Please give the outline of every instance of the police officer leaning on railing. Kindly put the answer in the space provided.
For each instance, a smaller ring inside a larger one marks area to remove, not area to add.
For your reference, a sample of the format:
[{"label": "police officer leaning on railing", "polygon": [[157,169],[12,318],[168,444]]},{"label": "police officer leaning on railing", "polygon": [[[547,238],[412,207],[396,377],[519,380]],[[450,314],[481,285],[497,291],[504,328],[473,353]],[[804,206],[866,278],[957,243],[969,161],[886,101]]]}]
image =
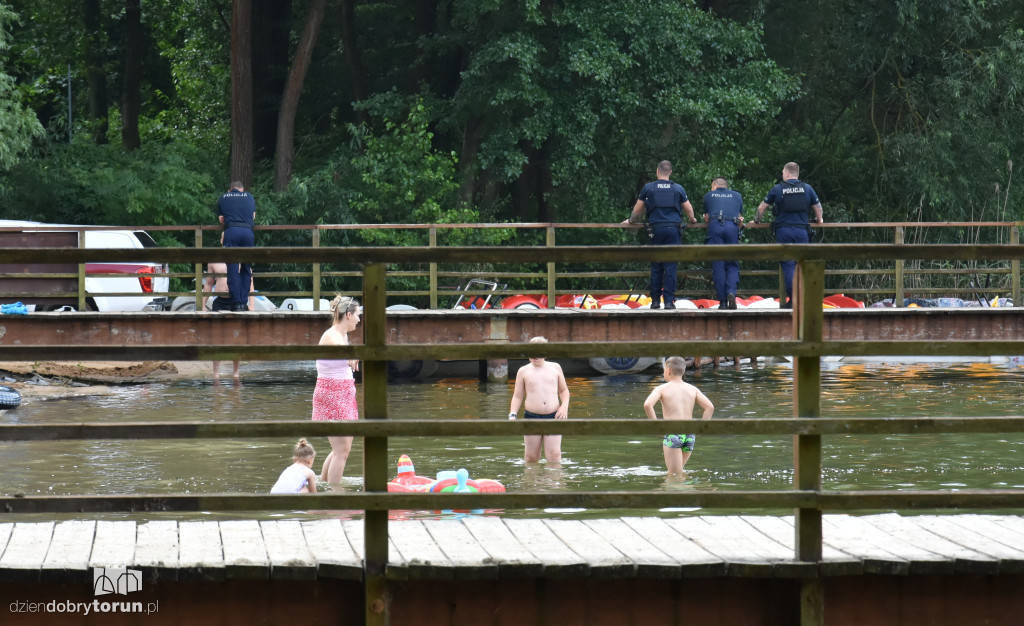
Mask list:
[{"label": "police officer leaning on railing", "polygon": [[[703,196],[704,221],[708,224],[705,243],[712,245],[734,245],[738,243],[739,233],[744,221],[742,214],[742,196],[736,191],[728,188],[728,181],[723,177],[716,177],[711,184],[711,190]],[[727,261],[712,261],[712,275],[720,310],[729,309],[736,309],[736,297],[739,279],[739,262],[734,260]]]},{"label": "police officer leaning on railing", "polygon": [[[229,191],[220,196],[218,203],[218,220],[224,227],[222,242],[223,247],[255,247],[254,231],[255,201],[252,195],[245,191],[242,181],[232,181]],[[227,282],[231,302],[230,311],[247,311],[249,289],[252,283],[252,267],[250,263],[227,263]]]},{"label": "police officer leaning on railing", "polygon": [[[782,174],[782,182],[773,186],[757,210],[754,223],[759,223],[764,212],[769,206],[773,206],[774,219],[772,223],[772,228],[777,243],[809,243],[811,234],[809,214],[813,208],[816,223],[823,223],[822,208],[818,197],[812,187],[799,180],[799,165],[793,161],[785,165]],[[779,262],[784,275],[787,300],[780,308],[791,308],[793,274],[795,269],[795,260],[784,260]]]},{"label": "police officer leaning on railing", "polygon": [[[684,210],[690,223],[696,222],[692,206],[683,187],[669,179],[672,171],[671,163],[665,159],[657,165],[657,180],[646,184],[638,195],[630,217],[621,223],[626,224],[634,223],[639,217],[642,210],[646,208],[651,245],[677,245],[681,244],[682,216]],[[665,309],[675,309],[675,298],[677,262],[663,263],[651,262],[650,294],[652,301],[650,309],[661,308],[663,300]]]}]

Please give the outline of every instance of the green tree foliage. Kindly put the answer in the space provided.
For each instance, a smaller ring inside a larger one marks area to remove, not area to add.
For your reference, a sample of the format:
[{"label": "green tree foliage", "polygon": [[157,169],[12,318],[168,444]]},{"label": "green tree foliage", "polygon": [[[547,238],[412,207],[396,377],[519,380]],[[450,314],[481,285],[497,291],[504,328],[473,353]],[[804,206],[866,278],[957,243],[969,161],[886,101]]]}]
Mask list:
[{"label": "green tree foliage", "polygon": [[[8,169],[18,161],[19,157],[30,150],[33,140],[39,138],[43,133],[42,127],[32,110],[26,106],[22,92],[18,89],[14,78],[0,70],[0,127],[3,131],[0,135],[0,171]],[[9,27],[11,23],[17,19],[15,14],[4,4],[0,4],[0,53],[10,47]]]}]

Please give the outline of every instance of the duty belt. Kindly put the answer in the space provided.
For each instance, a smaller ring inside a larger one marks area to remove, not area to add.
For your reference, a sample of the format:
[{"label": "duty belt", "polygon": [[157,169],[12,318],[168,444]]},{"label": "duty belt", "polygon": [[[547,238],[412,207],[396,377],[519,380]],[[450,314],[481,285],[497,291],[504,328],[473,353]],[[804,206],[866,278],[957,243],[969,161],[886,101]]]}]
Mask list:
[{"label": "duty belt", "polygon": [[238,227],[245,228],[253,230],[253,225],[247,222],[226,222],[225,228]]}]

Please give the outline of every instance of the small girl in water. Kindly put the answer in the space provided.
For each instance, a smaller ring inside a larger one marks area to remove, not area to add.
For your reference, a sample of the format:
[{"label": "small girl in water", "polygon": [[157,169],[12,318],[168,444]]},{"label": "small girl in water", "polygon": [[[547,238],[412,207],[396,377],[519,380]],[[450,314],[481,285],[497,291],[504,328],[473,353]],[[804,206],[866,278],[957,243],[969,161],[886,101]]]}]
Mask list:
[{"label": "small girl in water", "polygon": [[298,441],[293,454],[293,464],[284,470],[271,490],[271,494],[316,493],[316,475],[311,468],[315,458],[315,449],[303,438]]}]

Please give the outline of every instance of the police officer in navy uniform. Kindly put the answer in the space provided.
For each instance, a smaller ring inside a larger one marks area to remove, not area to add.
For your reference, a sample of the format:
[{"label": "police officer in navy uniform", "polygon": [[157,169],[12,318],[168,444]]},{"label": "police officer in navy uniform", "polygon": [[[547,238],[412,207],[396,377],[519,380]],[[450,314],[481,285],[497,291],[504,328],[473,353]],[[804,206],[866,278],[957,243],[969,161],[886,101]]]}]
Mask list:
[{"label": "police officer in navy uniform", "polygon": [[[671,163],[666,160],[659,163],[657,169],[657,180],[645,185],[638,196],[630,217],[623,224],[636,222],[642,210],[646,208],[648,224],[651,230],[651,245],[679,245],[681,241],[682,214],[684,210],[690,223],[696,222],[692,206],[683,187],[669,179],[672,171]],[[651,309],[661,308],[663,300],[665,309],[675,309],[675,298],[677,262],[661,263],[652,262],[651,267],[650,293],[652,300]]]},{"label": "police officer in navy uniform", "polygon": [[[742,196],[736,191],[728,188],[728,181],[723,177],[716,177],[711,184],[711,191],[705,194],[703,200],[704,220],[708,225],[706,243],[712,245],[734,245],[738,243],[739,231],[743,223],[742,208]],[[720,310],[729,309],[736,309],[736,296],[739,279],[739,261],[712,261],[712,275]]]},{"label": "police officer in navy uniform", "polygon": [[[777,243],[810,243],[810,211],[814,212],[814,223],[823,223],[822,208],[818,197],[812,187],[799,180],[799,165],[793,161],[785,165],[782,174],[782,182],[771,189],[757,210],[754,222],[758,223],[768,206],[774,206],[773,211],[775,218],[772,225]],[[796,263],[792,260],[779,261],[784,274],[787,299],[781,308],[791,308],[792,282]]]},{"label": "police officer in navy uniform", "polygon": [[[223,194],[218,201],[218,219],[224,228],[222,242],[223,247],[254,247],[255,243],[254,233],[255,201],[252,195],[244,190],[243,182],[233,181],[228,192]],[[227,263],[227,279],[232,311],[248,311],[248,295],[252,280],[251,263]]]}]

